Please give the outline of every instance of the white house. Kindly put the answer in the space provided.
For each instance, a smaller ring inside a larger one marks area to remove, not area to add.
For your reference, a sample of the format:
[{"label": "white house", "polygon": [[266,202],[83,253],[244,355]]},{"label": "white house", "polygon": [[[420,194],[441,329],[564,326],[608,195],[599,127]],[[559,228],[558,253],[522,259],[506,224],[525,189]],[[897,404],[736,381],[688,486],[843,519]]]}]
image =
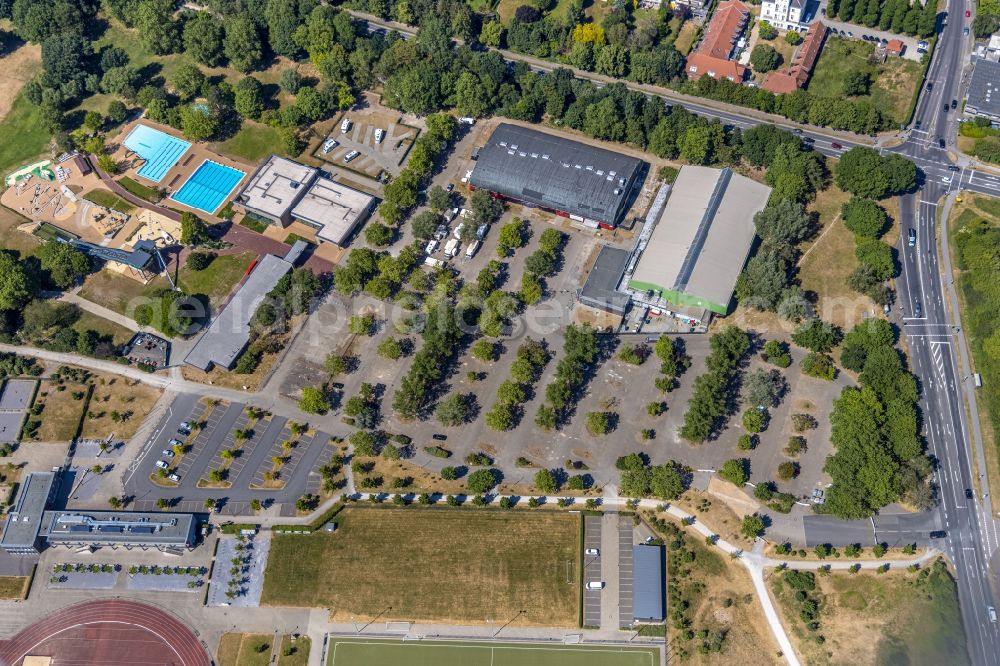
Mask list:
[{"label": "white house", "polygon": [[763,0],[760,18],[779,30],[800,30],[805,28],[804,15],[807,5],[806,0]]}]

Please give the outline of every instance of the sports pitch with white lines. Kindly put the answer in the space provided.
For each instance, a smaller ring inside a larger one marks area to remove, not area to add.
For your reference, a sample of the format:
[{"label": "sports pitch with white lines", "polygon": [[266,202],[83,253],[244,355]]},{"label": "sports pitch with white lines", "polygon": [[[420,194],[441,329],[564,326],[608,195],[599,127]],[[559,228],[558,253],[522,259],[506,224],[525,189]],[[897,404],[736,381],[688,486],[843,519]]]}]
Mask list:
[{"label": "sports pitch with white lines", "polygon": [[457,666],[657,666],[660,662],[657,648],[628,648],[613,646],[601,646],[489,642],[477,642],[344,638],[333,638],[329,644],[327,666]]}]

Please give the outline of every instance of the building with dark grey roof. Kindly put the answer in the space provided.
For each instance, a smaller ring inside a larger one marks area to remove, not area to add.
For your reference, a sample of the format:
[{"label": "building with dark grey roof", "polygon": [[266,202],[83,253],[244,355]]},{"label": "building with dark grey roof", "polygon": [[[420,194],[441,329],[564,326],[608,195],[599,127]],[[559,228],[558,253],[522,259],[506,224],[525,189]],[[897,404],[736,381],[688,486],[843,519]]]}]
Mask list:
[{"label": "building with dark grey roof", "polygon": [[55,472],[36,472],[28,475],[22,485],[13,508],[8,514],[0,544],[0,548],[10,554],[31,555],[39,553],[44,542],[40,535],[44,514],[55,492],[57,478]]},{"label": "building with dark grey roof", "polygon": [[664,550],[663,546],[645,545],[633,545],[633,617],[635,621],[646,622],[662,622],[665,617],[664,606],[665,591],[664,578]]},{"label": "building with dark grey roof", "polygon": [[604,246],[600,251],[594,265],[589,274],[587,280],[578,297],[581,304],[623,317],[631,300],[629,295],[617,290],[622,279],[630,254],[629,250]]},{"label": "building with dark grey roof", "polygon": [[985,117],[995,122],[1000,122],[1000,63],[983,58],[973,59],[975,66],[969,87],[965,107],[965,112],[972,115]]},{"label": "building with dark grey roof", "polygon": [[250,274],[194,346],[185,358],[185,363],[206,372],[216,365],[230,370],[250,341],[250,322],[258,307],[284,276],[292,269],[294,259],[300,256],[306,244],[302,241],[296,241],[284,258],[266,254],[254,267]]},{"label": "building with dark grey roof", "polygon": [[630,204],[630,195],[646,165],[639,159],[525,127],[504,123],[498,126],[481,150],[469,182],[472,189],[486,189],[498,196],[528,206],[537,207],[591,226],[613,227],[620,221]]}]

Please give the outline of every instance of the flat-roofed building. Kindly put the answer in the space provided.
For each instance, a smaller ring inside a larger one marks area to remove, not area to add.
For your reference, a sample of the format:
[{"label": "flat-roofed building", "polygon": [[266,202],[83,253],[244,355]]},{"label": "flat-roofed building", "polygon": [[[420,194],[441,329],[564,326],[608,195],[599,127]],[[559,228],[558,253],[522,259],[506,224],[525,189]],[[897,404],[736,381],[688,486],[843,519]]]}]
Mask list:
[{"label": "flat-roofed building", "polygon": [[291,218],[302,222],[317,229],[317,238],[338,245],[343,245],[360,223],[364,221],[372,211],[375,197],[323,177],[318,177],[311,185],[291,211]]},{"label": "flat-roofed building", "polygon": [[578,297],[580,304],[615,315],[620,318],[624,316],[630,301],[629,295],[618,290],[630,255],[628,250],[603,245]]},{"label": "flat-roofed building", "polygon": [[992,122],[1000,122],[1000,63],[984,58],[973,58],[974,69],[967,93],[967,99],[964,109],[966,114],[987,118]]},{"label": "flat-roofed building", "polygon": [[22,484],[13,508],[8,514],[0,542],[0,548],[9,553],[17,555],[34,555],[41,551],[45,541],[39,535],[43,522],[43,516],[56,490],[57,476],[55,472],[35,472],[28,475]]},{"label": "flat-roofed building", "polygon": [[653,307],[662,307],[671,312],[689,313],[703,309],[719,314],[727,313],[738,276],[743,268],[755,239],[754,215],[766,206],[772,188],[727,170],[687,166],[682,168],[670,192],[670,196],[628,281],[628,287]]},{"label": "flat-roofed building", "polygon": [[259,305],[287,273],[292,270],[295,258],[301,255],[305,242],[300,240],[295,243],[283,259],[274,255],[266,255],[253,268],[250,274],[194,346],[185,358],[185,363],[206,372],[217,366],[230,370],[250,341],[250,322]]},{"label": "flat-roofed building", "polygon": [[89,547],[116,547],[149,549],[192,548],[196,541],[196,517],[189,513],[64,510],[44,512],[40,535],[51,546],[64,546],[72,548]]},{"label": "flat-roofed building", "polygon": [[291,211],[319,174],[319,170],[286,158],[271,155],[256,171],[234,200],[234,205],[250,215],[283,227],[288,225],[292,220]]},{"label": "flat-roofed building", "polygon": [[664,550],[663,546],[649,545],[633,545],[633,620],[641,622],[661,622],[665,619]]}]

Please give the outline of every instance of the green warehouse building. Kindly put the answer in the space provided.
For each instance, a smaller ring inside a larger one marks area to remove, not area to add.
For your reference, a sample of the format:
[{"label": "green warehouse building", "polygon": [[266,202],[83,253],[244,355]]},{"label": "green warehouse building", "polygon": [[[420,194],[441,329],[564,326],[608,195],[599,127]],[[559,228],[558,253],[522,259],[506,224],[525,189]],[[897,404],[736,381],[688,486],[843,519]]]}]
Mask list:
[{"label": "green warehouse building", "polygon": [[720,315],[727,314],[737,279],[746,262],[755,238],[754,216],[766,206],[771,192],[770,187],[734,173],[729,169],[686,166],[681,169],[671,189],[668,200],[645,244],[640,243],[641,253],[628,280],[628,286],[640,300],[654,307],[662,307],[673,314],[703,310]]}]

